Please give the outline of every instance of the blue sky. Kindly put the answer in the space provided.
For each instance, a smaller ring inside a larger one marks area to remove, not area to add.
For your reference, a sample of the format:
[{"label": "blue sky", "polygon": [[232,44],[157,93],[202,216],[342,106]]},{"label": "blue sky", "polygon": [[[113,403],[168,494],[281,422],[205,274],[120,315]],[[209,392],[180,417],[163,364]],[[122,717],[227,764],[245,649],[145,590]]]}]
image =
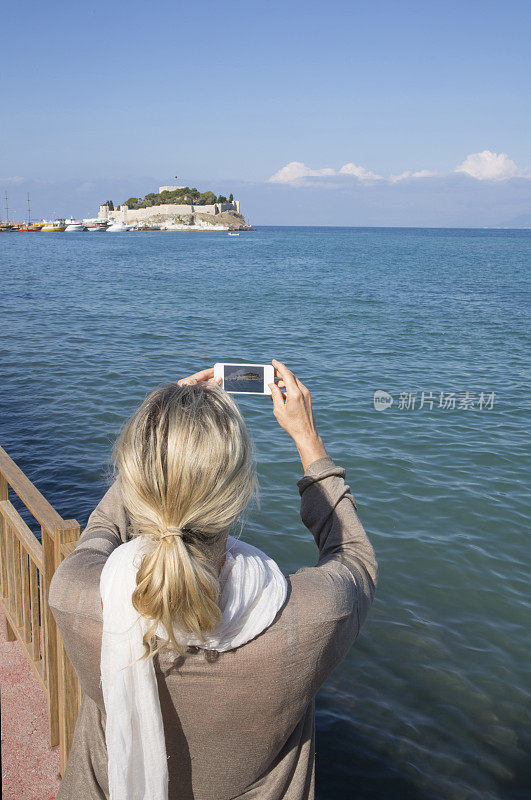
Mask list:
[{"label": "blue sky", "polygon": [[530,2],[406,2],[275,2],[132,2],[101,6],[54,2],[4,6],[0,36],[2,51],[0,189],[8,191],[12,208],[21,216],[27,190],[31,192],[34,215],[92,215],[100,201],[144,194],[178,175],[183,183],[241,197],[243,211],[257,224],[501,224],[531,214],[530,89],[529,45],[531,10]]}]

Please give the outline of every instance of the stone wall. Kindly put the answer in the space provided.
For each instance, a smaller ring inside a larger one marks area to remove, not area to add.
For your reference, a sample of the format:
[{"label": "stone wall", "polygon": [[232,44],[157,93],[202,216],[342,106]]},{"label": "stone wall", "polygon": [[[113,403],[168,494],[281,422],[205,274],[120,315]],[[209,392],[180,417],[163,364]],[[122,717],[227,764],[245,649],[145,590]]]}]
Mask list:
[{"label": "stone wall", "polygon": [[170,204],[161,205],[140,209],[129,210],[125,205],[120,206],[118,210],[110,211],[106,205],[99,206],[98,220],[106,220],[106,219],[128,223],[145,222],[156,217],[161,219],[188,216],[195,213],[214,215],[227,211],[234,211],[239,213],[239,200],[234,202],[219,203],[208,205]]}]

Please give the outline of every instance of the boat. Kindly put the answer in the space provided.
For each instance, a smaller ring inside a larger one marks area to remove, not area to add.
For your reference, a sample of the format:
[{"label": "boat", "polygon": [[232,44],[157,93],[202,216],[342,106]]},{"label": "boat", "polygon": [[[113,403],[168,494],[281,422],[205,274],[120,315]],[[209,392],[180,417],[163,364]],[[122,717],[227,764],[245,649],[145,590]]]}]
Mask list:
[{"label": "boat", "polygon": [[7,192],[5,192],[5,199],[6,217],[5,221],[0,223],[0,230],[4,232],[10,232],[19,230],[20,224],[13,222],[9,220],[9,214],[8,199]]},{"label": "boat", "polygon": [[107,229],[108,232],[123,232],[130,231],[133,227],[132,225],[128,225],[122,222],[112,222]]},{"label": "boat", "polygon": [[43,226],[37,223],[28,223],[18,228],[19,231],[24,232],[36,232],[41,231]]},{"label": "boat", "polygon": [[84,221],[85,225],[87,231],[93,232],[102,231],[106,231],[108,226],[107,221],[100,221],[88,220]]},{"label": "boat", "polygon": [[5,222],[2,222],[0,229],[6,232],[10,232],[14,230],[18,230],[18,226],[9,221],[9,215],[8,198],[7,191],[5,191],[5,198],[6,218]]},{"label": "boat", "polygon": [[31,220],[30,197],[29,193],[27,193],[28,214],[28,218],[27,222],[20,226],[19,226],[18,230],[22,232],[37,232],[42,229],[42,225],[37,223],[32,223]]},{"label": "boat", "polygon": [[231,236],[239,236],[239,232],[229,232],[228,235]]},{"label": "boat", "polygon": [[75,232],[84,231],[85,227],[82,221],[71,218],[65,220],[66,232]]},{"label": "boat", "polygon": [[54,221],[44,221],[41,229],[43,233],[44,232],[64,232],[66,229],[65,220],[56,220]]}]

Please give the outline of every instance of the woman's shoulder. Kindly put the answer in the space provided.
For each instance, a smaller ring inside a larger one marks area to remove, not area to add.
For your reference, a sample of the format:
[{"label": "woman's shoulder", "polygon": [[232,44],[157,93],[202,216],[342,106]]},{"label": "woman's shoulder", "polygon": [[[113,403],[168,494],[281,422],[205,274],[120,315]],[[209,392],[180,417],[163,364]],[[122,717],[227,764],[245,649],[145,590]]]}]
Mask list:
[{"label": "woman's shoulder", "polygon": [[287,576],[290,589],[286,606],[287,616],[293,614],[297,619],[299,624],[316,626],[321,625],[328,625],[331,621],[341,619],[349,616],[355,612],[357,593],[356,585],[351,572],[340,560],[336,559],[323,563],[318,566],[303,567]]}]

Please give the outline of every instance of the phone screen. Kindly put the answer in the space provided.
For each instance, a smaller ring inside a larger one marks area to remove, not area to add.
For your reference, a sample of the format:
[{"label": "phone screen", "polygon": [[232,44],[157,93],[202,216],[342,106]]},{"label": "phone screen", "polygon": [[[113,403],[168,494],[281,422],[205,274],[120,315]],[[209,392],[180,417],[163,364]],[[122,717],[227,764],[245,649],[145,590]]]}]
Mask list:
[{"label": "phone screen", "polygon": [[256,393],[263,393],[264,389],[264,367],[261,365],[246,364],[242,365],[236,365],[224,364],[224,389],[229,392]]}]

